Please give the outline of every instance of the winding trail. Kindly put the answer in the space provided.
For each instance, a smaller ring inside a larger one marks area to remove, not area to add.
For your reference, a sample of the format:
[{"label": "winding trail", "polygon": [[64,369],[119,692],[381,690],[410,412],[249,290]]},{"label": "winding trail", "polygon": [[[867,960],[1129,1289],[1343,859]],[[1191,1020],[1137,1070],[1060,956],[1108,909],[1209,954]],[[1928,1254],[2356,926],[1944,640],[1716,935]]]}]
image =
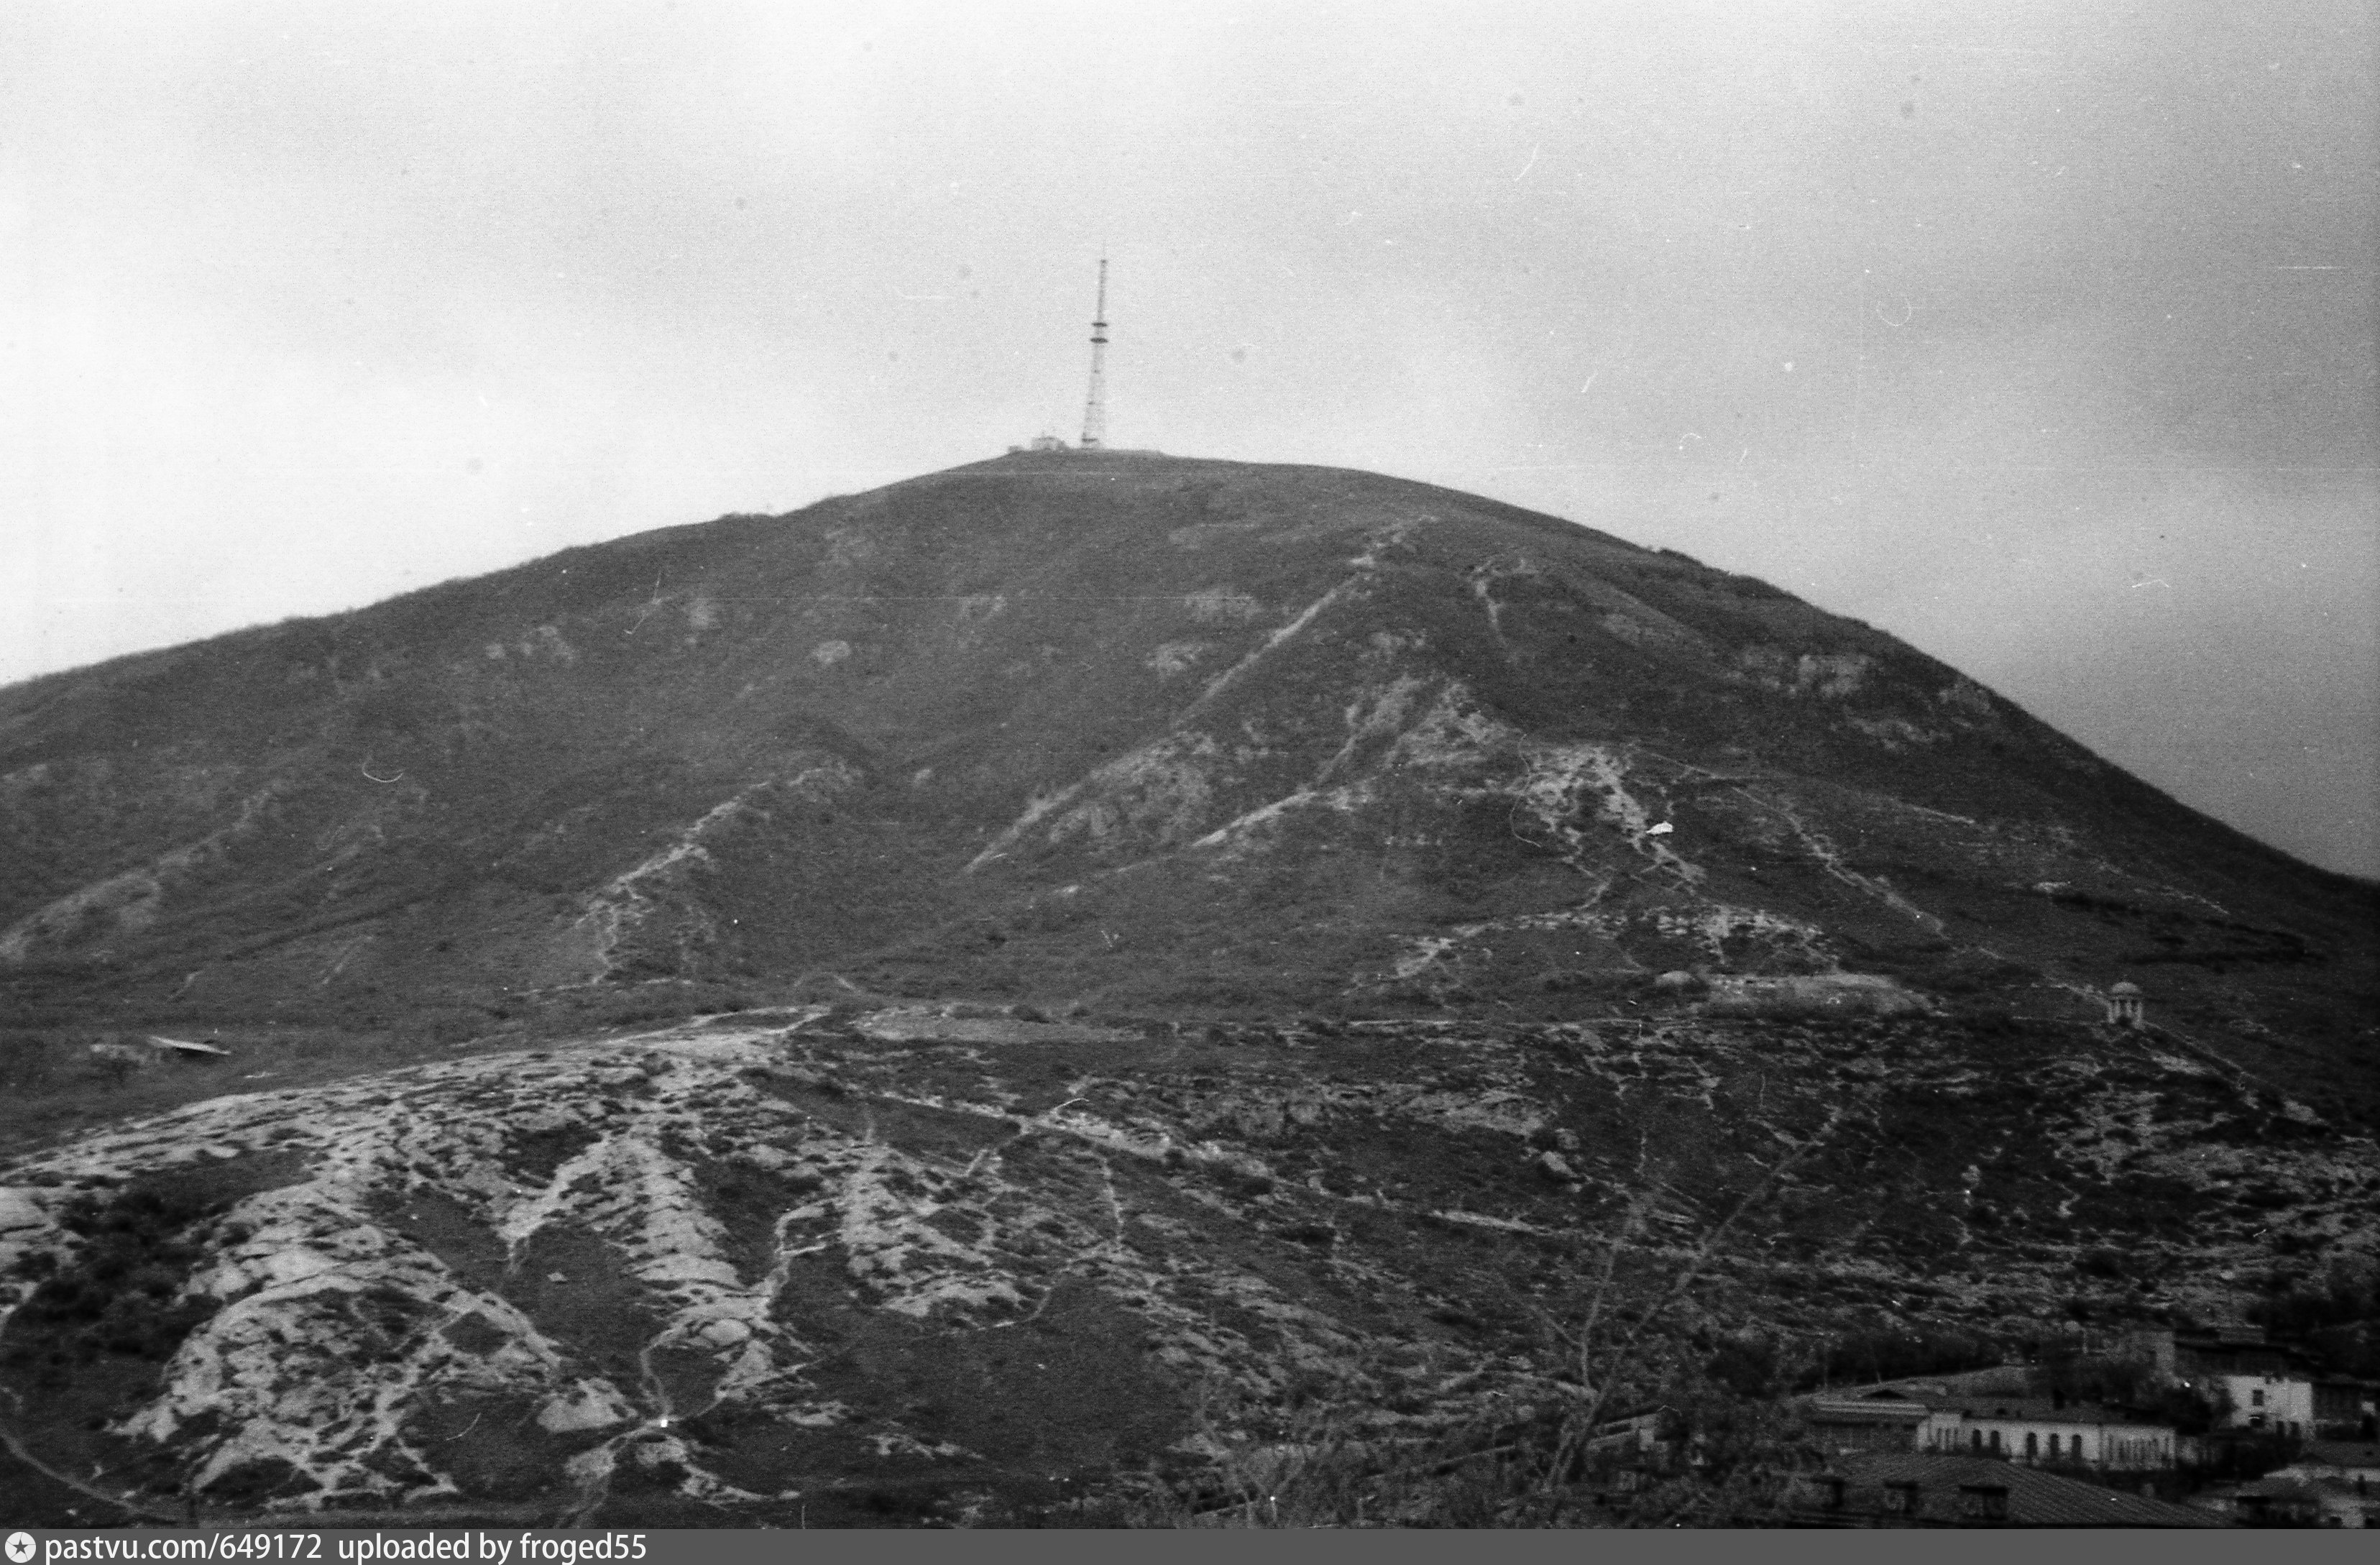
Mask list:
[{"label": "winding trail", "polygon": [[[178,1525],[187,1521],[183,1515],[152,1509],[124,1496],[110,1494],[55,1468],[35,1456],[6,1421],[0,1421],[0,1445],[11,1457],[65,1486],[136,1517]],[[13,1403],[17,1400],[15,1392],[7,1392]]]}]

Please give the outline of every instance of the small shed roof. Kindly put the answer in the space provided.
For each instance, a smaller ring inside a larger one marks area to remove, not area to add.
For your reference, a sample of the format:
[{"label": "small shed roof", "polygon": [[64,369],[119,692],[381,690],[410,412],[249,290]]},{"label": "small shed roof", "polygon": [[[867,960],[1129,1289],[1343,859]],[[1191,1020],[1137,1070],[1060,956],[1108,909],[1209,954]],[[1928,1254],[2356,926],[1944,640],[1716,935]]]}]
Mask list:
[{"label": "small shed roof", "polygon": [[1912,1425],[1924,1422],[1931,1410],[1922,1402],[1876,1399],[1818,1398],[1809,1402],[1809,1417],[1813,1423],[1830,1425]]},{"label": "small shed roof", "polygon": [[188,1054],[228,1058],[230,1051],[207,1043],[172,1038],[151,1034],[148,1042],[160,1049]]}]

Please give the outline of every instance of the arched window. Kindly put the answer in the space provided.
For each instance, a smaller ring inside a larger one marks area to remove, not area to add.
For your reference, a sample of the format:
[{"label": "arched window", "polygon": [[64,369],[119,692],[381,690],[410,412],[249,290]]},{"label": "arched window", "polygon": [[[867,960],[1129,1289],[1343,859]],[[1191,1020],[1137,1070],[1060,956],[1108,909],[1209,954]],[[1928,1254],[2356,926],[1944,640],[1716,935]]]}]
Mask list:
[{"label": "arched window", "polygon": [[2047,1438],[2047,1450],[2049,1458],[2054,1461],[2058,1459],[2060,1453],[2060,1435],[2052,1432]]},{"label": "arched window", "polygon": [[1994,1429],[1989,1432],[1988,1445],[1993,1451],[1999,1451],[2002,1448],[2001,1434],[1999,1430]]},{"label": "arched window", "polygon": [[1980,1450],[1984,1448],[1985,1440],[1984,1433],[1979,1429],[1971,1431],[1971,1449]]},{"label": "arched window", "polygon": [[2026,1458],[2030,1461],[2037,1458],[2039,1454],[2039,1442],[2037,1435],[2032,1432],[2027,1432],[2024,1442]]}]

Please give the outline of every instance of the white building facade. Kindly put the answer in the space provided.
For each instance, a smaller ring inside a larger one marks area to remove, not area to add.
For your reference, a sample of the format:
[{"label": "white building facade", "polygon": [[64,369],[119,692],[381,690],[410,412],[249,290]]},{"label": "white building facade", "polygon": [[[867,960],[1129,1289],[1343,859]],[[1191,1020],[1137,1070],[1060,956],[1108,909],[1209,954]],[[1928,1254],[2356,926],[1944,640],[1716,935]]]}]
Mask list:
[{"label": "white building facade", "polygon": [[2169,1426],[2095,1417],[2091,1409],[2002,1406],[1989,1410],[1940,1408],[1932,1411],[1916,1431],[1917,1450],[1943,1454],[1994,1455],[2031,1464],[2070,1464],[2124,1471],[2173,1468],[2178,1461],[2177,1433]]},{"label": "white building facade", "polygon": [[2282,1435],[2302,1438],[2314,1434],[2316,1426],[2314,1385],[2312,1380],[2281,1375],[2233,1373],[2205,1377],[2225,1388],[2232,1406],[2226,1421],[2228,1426],[2270,1430]]}]

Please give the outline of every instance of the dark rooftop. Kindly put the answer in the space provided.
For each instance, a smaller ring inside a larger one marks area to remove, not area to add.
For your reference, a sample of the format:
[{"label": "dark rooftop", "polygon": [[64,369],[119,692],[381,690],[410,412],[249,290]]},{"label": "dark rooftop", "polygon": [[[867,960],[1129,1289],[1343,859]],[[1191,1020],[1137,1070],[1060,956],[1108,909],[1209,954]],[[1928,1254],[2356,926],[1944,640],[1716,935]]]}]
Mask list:
[{"label": "dark rooftop", "polygon": [[1998,1524],[2019,1527],[2108,1527],[2168,1528],[2224,1526],[2223,1519],[2193,1509],[2090,1485],[2016,1464],[1988,1459],[1921,1454],[1878,1453],[1841,1459],[1835,1471],[1846,1481],[1844,1513],[1864,1518],[1884,1514],[1887,1485],[1916,1485],[1917,1510],[1908,1519],[1918,1523],[1963,1521],[1961,1507],[1964,1491],[2004,1490],[2007,1515],[1990,1519]]},{"label": "dark rooftop", "polygon": [[2301,1463],[2351,1468],[2380,1468],[2380,1443],[2373,1440],[2319,1439],[2306,1442],[2300,1451],[2297,1460]]}]

